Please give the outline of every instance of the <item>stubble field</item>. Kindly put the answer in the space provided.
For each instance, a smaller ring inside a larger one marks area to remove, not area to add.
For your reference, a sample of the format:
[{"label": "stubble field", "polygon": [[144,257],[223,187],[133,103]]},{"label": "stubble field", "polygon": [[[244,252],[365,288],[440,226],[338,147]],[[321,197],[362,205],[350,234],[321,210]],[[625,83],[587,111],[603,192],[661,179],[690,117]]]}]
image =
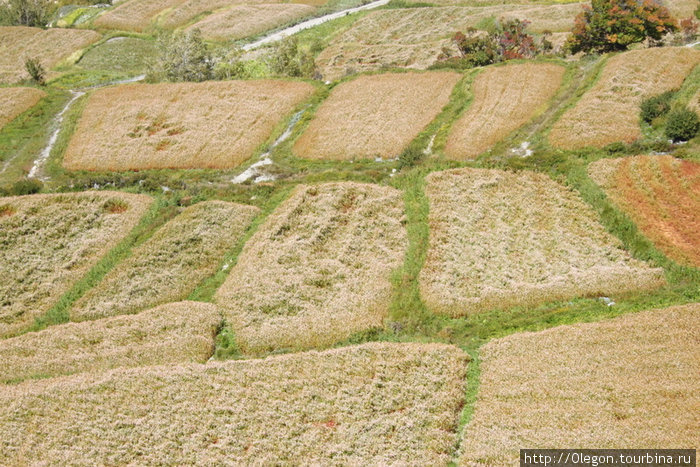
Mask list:
[{"label": "stubble field", "polygon": [[90,97],[66,151],[63,164],[68,170],[117,171],[168,168],[233,168],[251,157],[259,146],[267,140],[276,126],[299,104],[314,92],[314,86],[308,83],[276,80],[259,80],[255,81],[230,81],[195,83],[140,84],[119,86],[97,90]]},{"label": "stubble field", "polygon": [[0,88],[0,129],[19,115],[37,104],[47,94],[43,91],[35,88],[23,87],[15,88]]},{"label": "stubble field", "polygon": [[431,174],[427,177],[426,192],[430,205],[430,242],[425,264],[420,274],[420,290],[426,305],[434,312],[456,316],[469,315],[483,310],[523,305],[530,306],[549,301],[585,296],[607,295],[654,288],[664,283],[663,269],[653,269],[646,264],[634,259],[622,249],[619,241],[604,230],[593,211],[573,192],[542,174],[526,171],[517,173],[484,169],[456,169]]},{"label": "stubble field", "polygon": [[216,295],[216,301],[222,308],[227,321],[235,330],[237,343],[244,353],[261,353],[283,349],[299,350],[329,345],[349,337],[352,333],[382,326],[391,300],[391,272],[401,264],[407,244],[406,232],[402,224],[404,214],[402,193],[392,188],[347,182],[310,186],[302,185],[275,211],[246,244],[234,268]]},{"label": "stubble field", "polygon": [[211,357],[214,347],[214,337],[221,323],[221,316],[214,305],[194,302],[181,302],[168,304],[135,315],[114,317],[83,323],[70,323],[0,341],[0,383],[15,382],[32,378],[43,378],[87,372],[92,373],[116,368],[187,363],[191,362],[204,363]]},{"label": "stubble field", "polygon": [[93,23],[95,27],[101,28],[139,32],[143,32],[149,27],[156,16],[165,10],[171,8],[175,8],[186,0],[127,0],[114,8],[99,16]]}]

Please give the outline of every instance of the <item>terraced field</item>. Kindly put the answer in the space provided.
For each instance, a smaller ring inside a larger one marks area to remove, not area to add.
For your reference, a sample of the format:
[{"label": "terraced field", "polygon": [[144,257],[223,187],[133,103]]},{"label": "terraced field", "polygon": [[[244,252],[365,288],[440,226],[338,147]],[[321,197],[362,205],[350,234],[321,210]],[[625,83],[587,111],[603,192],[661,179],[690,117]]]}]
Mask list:
[{"label": "terraced field", "polygon": [[75,303],[70,313],[72,321],[90,320],[109,316],[132,313],[164,303],[185,299],[199,283],[214,273],[219,266],[223,256],[236,245],[259,210],[253,207],[219,201],[207,201],[189,207],[159,230],[151,238],[135,249],[129,257],[109,272],[101,282]]},{"label": "terraced field", "polygon": [[49,195],[40,195],[0,198],[0,246],[0,276],[4,278],[0,283],[0,337],[6,337],[26,329],[38,317],[47,312],[62,295],[113,247],[130,232],[147,210],[152,200],[149,196],[107,191]]},{"label": "terraced field", "polygon": [[455,316],[469,315],[483,310],[513,306],[532,306],[543,302],[585,296],[609,295],[654,288],[664,283],[663,272],[634,259],[622,249],[618,240],[607,233],[598,222],[596,214],[571,191],[542,174],[527,171],[516,173],[484,169],[457,169],[429,174],[427,178],[426,193],[430,203],[430,243],[425,264],[420,274],[420,290],[426,304],[433,312]]},{"label": "terraced field", "polygon": [[54,326],[39,332],[31,333],[0,341],[0,383],[14,382],[34,378],[52,377],[87,372],[92,373],[115,368],[186,363],[191,362],[205,363],[213,353],[215,335],[221,323],[221,316],[214,305],[194,302],[181,302],[168,304],[136,315],[115,317],[84,323],[72,323]]},{"label": "terraced field", "polygon": [[47,94],[43,91],[35,88],[23,87],[18,87],[14,88],[0,88],[0,129],[4,126],[18,116],[38,103]]},{"label": "terraced field", "polygon": [[250,158],[261,144],[267,140],[276,126],[299,104],[314,92],[314,86],[303,82],[259,80],[255,81],[230,81],[191,83],[135,84],[99,89],[91,95],[64,157],[63,166],[70,170],[105,170],[118,171],[163,168],[232,168]]},{"label": "terraced field", "polygon": [[351,81],[338,85],[320,107],[306,130],[295,142],[292,152],[299,157],[311,159],[346,160],[374,158],[396,158],[403,150],[439,113],[449,100],[452,89],[460,78],[458,74],[451,72],[431,72],[427,73],[391,73],[376,75],[361,76]]},{"label": "terraced field", "polygon": [[532,23],[528,30],[532,32],[552,31],[561,32],[571,30],[575,16],[581,9],[581,3],[566,5],[506,5],[492,6],[480,8],[471,6],[464,7],[392,9],[375,11],[360,19],[350,28],[332,40],[329,46],[320,53],[316,63],[325,80],[334,80],[342,77],[349,72],[358,72],[375,70],[385,67],[403,67],[417,69],[425,69],[436,62],[445,46],[456,54],[450,38],[458,31],[464,31],[471,27],[479,27],[494,19],[529,19]]},{"label": "terraced field", "polygon": [[456,347],[436,344],[398,344],[374,343],[317,353],[311,352],[251,361],[231,361],[211,364],[117,370],[101,375],[80,375],[4,388],[0,395],[0,456],[10,463],[71,462],[75,463],[156,464],[212,464],[291,463],[373,465],[390,463],[432,465],[448,463],[456,440],[455,431],[463,399],[467,356]]},{"label": "terraced field", "polygon": [[668,256],[682,263],[700,267],[700,164],[690,161],[676,159],[670,156],[639,156],[617,159],[602,159],[589,166],[589,174],[627,215],[631,217],[644,234],[654,242],[656,246]]},{"label": "terraced field", "polygon": [[186,1],[184,0],[128,0],[119,4],[114,8],[98,17],[93,23],[95,27],[138,32],[143,32],[150,26],[155,16],[167,9],[176,7]]},{"label": "terraced field", "polygon": [[574,149],[590,146],[601,147],[616,141],[633,142],[641,136],[639,121],[639,105],[646,98],[679,88],[692,69],[700,63],[700,51],[689,48],[673,48],[666,47],[630,51],[613,57],[609,59],[598,81],[578,102],[573,108],[567,111],[553,127],[549,136],[550,143],[558,148]]},{"label": "terraced field", "polygon": [[532,64],[528,63],[489,68],[477,76],[472,86],[473,100],[469,108],[457,121],[449,134],[445,151],[449,158],[459,160],[474,158],[527,122],[555,95],[561,84],[565,71],[565,67],[549,64]]},{"label": "terraced field", "polygon": [[689,408],[700,407],[700,395],[697,390],[700,379],[700,329],[697,324],[700,319],[700,303],[664,309],[628,314],[612,320],[558,327],[540,332],[517,334],[490,342],[481,349],[481,380],[473,418],[464,432],[460,465],[519,465],[519,449],[526,445],[532,448],[551,448],[574,445],[580,448],[629,448],[697,445],[698,411]]},{"label": "terraced field", "polygon": [[235,266],[216,296],[228,322],[235,329],[236,341],[244,353],[260,353],[281,349],[305,349],[330,345],[348,337],[353,333],[382,326],[391,298],[391,272],[401,264],[407,244],[405,229],[402,225],[403,213],[402,193],[392,188],[346,182],[297,187],[289,199],[275,211],[246,244]]},{"label": "terraced field", "polygon": [[2,47],[0,51],[0,83],[13,83],[30,77],[24,67],[25,59],[30,57],[36,59],[48,70],[77,51],[84,48],[100,39],[100,35],[94,31],[71,29],[44,29],[19,26],[0,26],[0,43]]}]

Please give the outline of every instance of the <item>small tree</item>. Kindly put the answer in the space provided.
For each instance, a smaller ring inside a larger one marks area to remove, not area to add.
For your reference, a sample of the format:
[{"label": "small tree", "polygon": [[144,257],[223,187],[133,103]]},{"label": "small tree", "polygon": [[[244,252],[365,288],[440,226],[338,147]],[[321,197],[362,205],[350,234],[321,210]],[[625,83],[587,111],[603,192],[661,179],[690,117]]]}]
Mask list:
[{"label": "small tree", "polygon": [[670,14],[667,9],[651,0],[592,0],[592,6],[583,6],[583,10],[576,18],[574,28],[571,35],[567,41],[567,48],[573,53],[582,52],[605,52],[625,50],[631,44],[641,42],[648,38],[659,41],[664,35],[677,29],[676,21]]},{"label": "small tree", "polygon": [[34,58],[27,58],[25,61],[25,68],[32,80],[39,84],[43,86],[45,83],[46,72],[43,66],[38,59]]},{"label": "small tree", "polygon": [[54,6],[49,0],[7,0],[4,2],[0,2],[0,22],[5,24],[38,27],[45,27],[48,21]]},{"label": "small tree", "polygon": [[498,41],[500,50],[500,54],[504,60],[531,58],[535,56],[538,50],[533,37],[525,32],[531,21],[522,21],[518,19],[505,21],[502,26],[502,31],[498,36]]},{"label": "small tree", "polygon": [[686,108],[681,108],[670,112],[667,117],[665,132],[666,136],[674,142],[681,141],[687,141],[695,137],[700,129],[700,120],[696,113]]},{"label": "small tree", "polygon": [[676,91],[668,91],[659,95],[648,98],[643,101],[640,106],[640,115],[643,121],[650,123],[655,119],[668,113],[671,107],[671,101]]},{"label": "small tree", "polygon": [[459,53],[462,60],[470,66],[485,66],[500,61],[499,46],[494,34],[487,34],[480,32],[473,28],[469,28],[466,35],[461,32],[457,32],[453,37],[453,41],[457,47]]},{"label": "small tree", "polygon": [[311,51],[305,51],[300,48],[297,37],[292,36],[279,41],[276,45],[272,53],[267,59],[268,66],[275,74],[293,77],[311,77],[315,75],[316,71],[315,62]]},{"label": "small tree", "polygon": [[191,31],[181,32],[161,38],[163,49],[159,65],[160,70],[168,81],[190,81],[199,82],[213,78],[213,63],[211,55],[197,28]]}]

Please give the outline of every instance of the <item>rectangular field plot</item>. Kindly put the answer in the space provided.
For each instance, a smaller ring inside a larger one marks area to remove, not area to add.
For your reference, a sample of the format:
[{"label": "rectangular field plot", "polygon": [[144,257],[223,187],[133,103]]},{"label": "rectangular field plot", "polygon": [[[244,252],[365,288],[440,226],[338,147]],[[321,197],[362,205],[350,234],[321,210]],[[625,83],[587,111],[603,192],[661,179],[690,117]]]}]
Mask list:
[{"label": "rectangular field plot", "polygon": [[489,68],[479,74],[474,81],[472,87],[474,98],[469,108],[455,123],[448,137],[445,152],[449,158],[459,160],[474,158],[530,120],[539,108],[543,106],[555,95],[561,84],[565,71],[565,67],[549,64],[517,64]]},{"label": "rectangular field plot", "polygon": [[184,26],[202,17],[234,6],[247,5],[268,4],[285,3],[277,0],[185,0],[174,8],[164,13],[158,20],[158,25],[167,28],[176,28]]},{"label": "rectangular field plot", "polygon": [[214,305],[194,302],[180,302],[165,305],[136,315],[114,317],[83,323],[71,323],[50,327],[42,331],[30,333],[0,341],[0,383],[15,382],[31,378],[49,377],[117,368],[194,362],[204,363],[212,356],[214,345],[214,337],[221,323],[221,316]]},{"label": "rectangular field plot", "polygon": [[620,242],[604,230],[593,211],[570,190],[544,175],[526,171],[517,173],[482,169],[457,169],[429,174],[427,178],[426,191],[430,205],[430,241],[425,264],[420,274],[420,288],[423,299],[432,311],[453,316],[467,315],[484,310],[512,306],[532,306],[543,302],[583,296],[606,295],[653,288],[664,284],[663,270],[651,268],[643,262],[634,259],[622,249]]},{"label": "rectangular field plot", "polygon": [[207,201],[189,207],[155,233],[151,238],[135,249],[129,257],[109,272],[104,279],[75,303],[70,313],[72,321],[81,321],[132,313],[164,303],[185,299],[199,283],[215,272],[225,254],[236,245],[259,210],[254,207],[219,201]]},{"label": "rectangular field plot", "polygon": [[582,449],[631,448],[667,448],[671,446],[697,446],[700,400],[700,303],[677,307],[629,314],[608,321],[562,326],[535,333],[521,333],[490,342],[480,350],[481,374],[479,389],[472,419],[463,432],[460,465],[467,466],[485,465],[518,466],[520,448],[559,448],[572,445]]},{"label": "rectangular field plot", "polygon": [[235,167],[253,155],[256,149],[269,137],[275,126],[316,89],[310,84],[290,81],[262,80],[193,83],[135,84],[97,90],[90,97],[66,151],[63,165],[70,170],[106,170],[119,171],[164,168],[209,168],[222,169]]},{"label": "rectangular field plot", "polygon": [[260,353],[281,349],[305,349],[333,344],[356,332],[381,326],[387,313],[392,292],[390,279],[392,271],[401,264],[407,244],[406,232],[402,224],[404,214],[402,193],[392,188],[354,183],[332,183],[315,186],[299,186],[288,200],[272,214],[245,246],[228,278],[216,295],[216,301],[223,309],[228,322],[235,330],[237,343],[245,353]]},{"label": "rectangular field plot", "polygon": [[607,61],[601,75],[595,85],[587,91],[574,107],[566,112],[553,126],[549,136],[550,143],[556,147],[567,149],[576,149],[588,146],[601,147],[616,141],[631,142],[642,136],[639,121],[640,104],[644,99],[671,90],[680,88],[686,77],[700,61],[700,51],[682,47],[675,48],[664,47],[630,51],[617,55]]},{"label": "rectangular field plot", "polygon": [[274,357],[262,360],[234,361],[176,367],[158,367],[117,370],[97,375],[79,375],[6,387],[0,393],[0,457],[10,464],[58,463],[128,465],[269,465],[282,463],[292,465],[443,465],[448,463],[456,442],[456,427],[464,396],[467,356],[460,349],[448,345],[375,343],[352,347]]},{"label": "rectangular field plot", "polygon": [[19,87],[15,88],[0,88],[0,129],[19,115],[38,103],[40,99],[46,96],[45,92],[35,88],[25,87]]},{"label": "rectangular field plot", "polygon": [[600,185],[617,205],[629,215],[645,235],[654,242],[656,246],[668,256],[682,263],[700,267],[700,164],[667,156],[639,156],[617,159],[602,159],[589,166],[589,176]]},{"label": "rectangular field plot", "polygon": [[101,36],[95,31],[71,29],[44,29],[20,26],[0,26],[0,82],[13,83],[29,77],[24,65],[26,57],[36,58],[48,70],[62,60],[79,50],[98,40]]},{"label": "rectangular field plot", "polygon": [[93,23],[95,27],[129,31],[142,32],[148,28],[158,14],[170,8],[174,8],[186,1],[184,0],[128,0],[121,3],[116,7],[99,16]]},{"label": "rectangular field plot", "polygon": [[321,105],[308,127],[294,145],[293,150],[298,157],[312,159],[349,160],[381,157],[386,158],[398,157],[405,147],[432,121],[449,101],[452,89],[461,76],[451,72],[430,72],[426,73],[391,73],[359,77],[351,81],[338,85]]},{"label": "rectangular field plot", "polygon": [[0,273],[3,279],[0,283],[0,337],[5,337],[25,329],[39,316],[48,311],[62,295],[111,249],[135,227],[152,202],[149,196],[110,192],[86,192],[81,193],[50,195],[33,195],[17,197],[0,198]]},{"label": "rectangular field plot", "polygon": [[475,7],[416,8],[377,10],[360,19],[349,29],[332,40],[329,46],[319,54],[316,63],[325,80],[341,79],[346,73],[376,70],[386,66],[425,69],[434,64],[445,47],[457,53],[451,38],[458,31],[465,31],[471,27],[478,27],[491,19],[526,19],[532,22],[527,31],[538,33],[548,30],[557,33],[571,30],[576,15],[581,9],[581,4],[568,5],[502,5],[479,8]]}]

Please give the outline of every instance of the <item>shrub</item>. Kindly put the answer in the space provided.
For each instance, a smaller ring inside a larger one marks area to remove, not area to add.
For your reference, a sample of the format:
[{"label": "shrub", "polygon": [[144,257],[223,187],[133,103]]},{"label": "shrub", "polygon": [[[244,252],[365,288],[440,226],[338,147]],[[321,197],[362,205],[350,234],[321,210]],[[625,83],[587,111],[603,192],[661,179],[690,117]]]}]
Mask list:
[{"label": "shrub", "polygon": [[670,109],[670,103],[676,91],[668,91],[659,95],[651,97],[643,101],[640,107],[640,116],[645,123],[650,123],[655,119],[668,113]]},{"label": "shrub", "polygon": [[55,7],[48,0],[8,0],[4,2],[0,2],[0,24],[39,27],[45,27]]},{"label": "shrub", "polygon": [[494,34],[485,35],[474,29],[469,29],[466,36],[463,32],[458,32],[454,35],[453,40],[457,47],[463,62],[471,67],[484,66],[500,61],[500,56],[498,48],[498,44]]},{"label": "shrub", "polygon": [[686,108],[683,108],[672,111],[668,114],[665,131],[666,136],[675,142],[680,141],[687,141],[695,137],[700,129],[700,120],[696,113]]},{"label": "shrub", "polygon": [[170,81],[188,81],[199,82],[212,79],[213,75],[213,61],[207,46],[204,42],[198,29],[176,33],[172,35],[161,37],[160,41],[163,48],[157,71]]},{"label": "shrub", "polygon": [[43,86],[45,83],[46,72],[43,66],[38,59],[34,58],[27,58],[25,61],[25,68],[32,80],[38,84]]},{"label": "shrub", "polygon": [[410,145],[399,157],[399,168],[410,167],[414,166],[421,161],[425,154],[417,145]]},{"label": "shrub", "polygon": [[43,183],[37,179],[31,178],[26,178],[21,180],[14,183],[10,191],[12,195],[20,196],[25,195],[34,194],[40,192],[43,187]]},{"label": "shrub", "polygon": [[273,72],[278,75],[293,77],[312,77],[316,75],[316,69],[313,54],[311,50],[305,51],[299,47],[298,39],[292,36],[278,42],[272,53],[267,59],[268,65]]}]

